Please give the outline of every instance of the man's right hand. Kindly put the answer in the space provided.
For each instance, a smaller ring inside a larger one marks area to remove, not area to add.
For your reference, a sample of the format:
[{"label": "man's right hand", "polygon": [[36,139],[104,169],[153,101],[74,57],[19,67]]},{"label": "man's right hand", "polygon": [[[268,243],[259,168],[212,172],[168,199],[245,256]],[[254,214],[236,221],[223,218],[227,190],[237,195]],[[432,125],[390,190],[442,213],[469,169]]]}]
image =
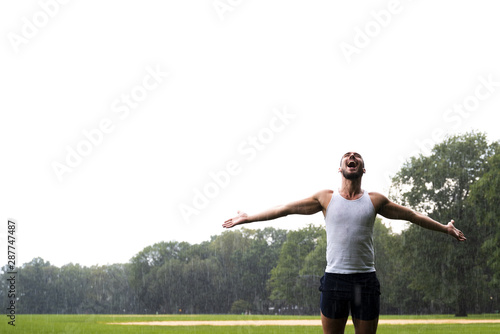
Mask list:
[{"label": "man's right hand", "polygon": [[238,210],[238,214],[236,217],[229,219],[224,222],[222,226],[225,228],[231,228],[235,226],[235,225],[247,223],[248,221],[248,216],[246,213],[239,211]]}]

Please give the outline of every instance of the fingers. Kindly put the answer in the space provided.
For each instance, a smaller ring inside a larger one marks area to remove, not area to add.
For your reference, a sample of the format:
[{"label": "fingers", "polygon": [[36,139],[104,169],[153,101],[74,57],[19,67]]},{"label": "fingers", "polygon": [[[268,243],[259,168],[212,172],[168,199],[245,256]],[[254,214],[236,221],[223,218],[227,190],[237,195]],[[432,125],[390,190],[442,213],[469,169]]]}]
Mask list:
[{"label": "fingers", "polygon": [[467,240],[465,236],[462,231],[458,230],[455,226],[455,221],[452,219],[449,224],[452,228],[453,233],[452,235],[459,241],[465,241]]},{"label": "fingers", "polygon": [[458,241],[466,241],[466,238],[463,232],[457,229],[454,225],[454,220],[450,220],[452,221],[450,222],[455,230],[456,234],[456,237]]},{"label": "fingers", "polygon": [[229,219],[225,221],[222,226],[226,228],[230,228],[230,227],[234,226],[233,221],[233,219]]},{"label": "fingers", "polygon": [[238,211],[238,213],[237,217],[226,220],[222,225],[222,226],[226,228],[230,228],[236,225],[234,221],[235,219],[236,218],[241,215],[241,211]]},{"label": "fingers", "polygon": [[234,227],[235,226],[244,222],[246,217],[247,217],[246,213],[242,212],[243,211],[238,211],[238,214],[234,217],[225,221],[222,226],[228,228]]}]

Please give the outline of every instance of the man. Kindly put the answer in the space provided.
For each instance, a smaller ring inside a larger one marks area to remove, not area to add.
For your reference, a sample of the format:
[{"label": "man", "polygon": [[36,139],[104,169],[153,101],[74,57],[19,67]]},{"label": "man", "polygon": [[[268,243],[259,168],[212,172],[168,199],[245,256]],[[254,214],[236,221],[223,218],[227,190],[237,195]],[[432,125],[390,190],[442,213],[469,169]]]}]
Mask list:
[{"label": "man", "polygon": [[251,215],[241,212],[235,217],[224,222],[223,227],[230,228],[236,225],[279,218],[292,214],[310,215],[322,211],[325,218],[327,237],[327,267],[321,281],[321,295],[320,304],[323,333],[343,333],[350,311],[355,328],[355,334],[376,333],[380,306],[380,287],[375,274],[373,242],[373,228],[376,215],[379,214],[389,219],[399,219],[409,221],[424,228],[448,234],[461,242],[466,240],[464,234],[455,228],[453,219],[446,226],[428,217],[392,202],[387,197],[375,192],[366,193],[361,187],[362,176],[366,172],[362,156],[355,152],[348,152],[342,156],[339,169],[342,179],[341,187],[335,192],[331,190],[323,190],[306,199],[275,207],[258,214]]}]

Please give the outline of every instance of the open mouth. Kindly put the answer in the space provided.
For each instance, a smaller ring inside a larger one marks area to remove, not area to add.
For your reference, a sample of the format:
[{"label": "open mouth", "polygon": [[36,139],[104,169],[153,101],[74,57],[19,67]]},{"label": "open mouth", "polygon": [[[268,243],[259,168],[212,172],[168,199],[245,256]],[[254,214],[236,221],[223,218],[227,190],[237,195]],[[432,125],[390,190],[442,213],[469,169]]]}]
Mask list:
[{"label": "open mouth", "polygon": [[356,167],[356,163],[354,161],[350,161],[347,163],[347,167]]}]

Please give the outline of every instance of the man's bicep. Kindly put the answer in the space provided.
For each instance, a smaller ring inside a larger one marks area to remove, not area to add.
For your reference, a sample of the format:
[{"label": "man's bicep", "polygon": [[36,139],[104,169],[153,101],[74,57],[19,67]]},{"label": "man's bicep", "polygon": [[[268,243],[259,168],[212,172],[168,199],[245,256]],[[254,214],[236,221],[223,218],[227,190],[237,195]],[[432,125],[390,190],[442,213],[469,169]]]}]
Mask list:
[{"label": "man's bicep", "polygon": [[311,197],[305,199],[293,202],[288,204],[286,210],[287,214],[292,214],[311,215],[321,211],[322,207],[319,201],[315,197]]},{"label": "man's bicep", "polygon": [[386,218],[391,219],[405,220],[410,221],[412,216],[416,213],[410,209],[395,203],[387,199],[387,200],[379,209],[378,213]]}]

